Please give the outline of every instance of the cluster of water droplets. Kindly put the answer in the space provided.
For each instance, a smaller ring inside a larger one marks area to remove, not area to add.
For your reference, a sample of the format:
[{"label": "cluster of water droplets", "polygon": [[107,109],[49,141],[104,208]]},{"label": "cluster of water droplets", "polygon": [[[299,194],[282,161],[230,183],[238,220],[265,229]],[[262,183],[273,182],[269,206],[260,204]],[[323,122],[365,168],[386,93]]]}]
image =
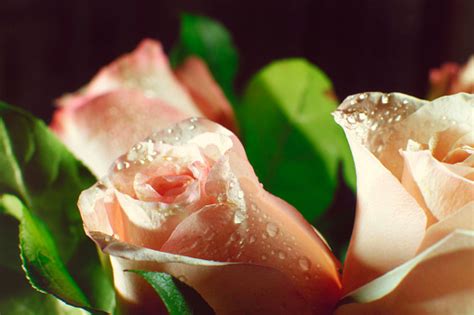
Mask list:
[{"label": "cluster of water droplets", "polygon": [[130,168],[133,165],[144,165],[149,162],[154,161],[158,156],[166,161],[173,161],[174,157],[165,155],[161,156],[159,151],[162,144],[178,145],[184,143],[193,137],[199,132],[197,123],[198,118],[194,117],[168,128],[154,133],[149,137],[133,146],[128,153],[116,161],[115,165],[115,169],[119,171]]},{"label": "cluster of water droplets", "polygon": [[420,104],[416,100],[408,96],[404,97],[399,94],[367,93],[359,94],[348,97],[334,114],[337,121],[346,128],[352,131],[356,135],[359,140],[376,154],[382,151],[385,144],[389,139],[390,135],[398,125],[419,108]]}]

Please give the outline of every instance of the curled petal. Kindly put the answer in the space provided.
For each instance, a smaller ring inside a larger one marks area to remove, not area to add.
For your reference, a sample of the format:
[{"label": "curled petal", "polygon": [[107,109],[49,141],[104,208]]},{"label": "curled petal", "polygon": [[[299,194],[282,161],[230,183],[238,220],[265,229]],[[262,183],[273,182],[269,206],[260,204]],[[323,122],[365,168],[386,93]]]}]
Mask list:
[{"label": "curled petal", "polygon": [[469,314],[474,308],[474,301],[472,297],[474,293],[474,269],[472,265],[474,258],[474,232],[466,230],[457,230],[428,248],[409,261],[381,277],[365,285],[345,298],[334,314],[339,315],[349,314],[353,315],[390,314],[405,314],[409,315],[426,314],[452,315],[459,314]]},{"label": "curled petal", "polygon": [[102,69],[92,80],[88,85],[84,87],[77,93],[65,95],[56,102],[61,107],[79,106],[84,104],[95,97],[108,92],[120,90],[134,90],[141,93],[149,98],[158,99],[166,103],[171,104],[178,110],[188,114],[188,116],[200,116],[200,112],[195,106],[191,98],[175,78],[169,65],[168,60],[162,49],[161,44],[155,40],[145,39],[140,44],[134,51],[121,57]]},{"label": "curled petal", "polygon": [[55,114],[51,126],[53,130],[72,152],[89,167],[98,178],[106,175],[113,161],[126,151],[139,140],[154,132],[159,130],[168,125],[181,120],[188,116],[159,100],[146,98],[139,92],[122,90],[101,95],[89,101],[88,106],[77,106],[60,108]]},{"label": "curled petal", "polygon": [[474,182],[458,175],[452,172],[441,163],[434,158],[429,151],[410,152],[406,151],[402,154],[408,169],[410,172],[421,194],[424,203],[431,213],[437,220],[441,220],[453,213],[474,199]]},{"label": "curled petal", "polygon": [[227,100],[224,94],[216,82],[215,82],[206,65],[202,60],[196,57],[188,57],[175,71],[177,78],[180,82],[187,90],[202,113],[209,119],[219,123],[231,130],[235,132],[237,128],[235,120],[235,116],[232,108],[230,104]]},{"label": "curled petal", "polygon": [[454,213],[448,216],[441,221],[433,225],[427,229],[426,234],[417,252],[421,252],[428,248],[445,237],[452,233],[458,229],[469,230],[474,231],[474,201],[471,201],[463,207]]},{"label": "curled petal", "polygon": [[350,245],[348,251],[343,274],[344,292],[349,292],[385,273],[413,257],[424,235],[427,220],[423,210],[416,201],[405,189],[397,179],[365,148],[348,136],[356,167],[357,177],[357,205],[355,222]]}]

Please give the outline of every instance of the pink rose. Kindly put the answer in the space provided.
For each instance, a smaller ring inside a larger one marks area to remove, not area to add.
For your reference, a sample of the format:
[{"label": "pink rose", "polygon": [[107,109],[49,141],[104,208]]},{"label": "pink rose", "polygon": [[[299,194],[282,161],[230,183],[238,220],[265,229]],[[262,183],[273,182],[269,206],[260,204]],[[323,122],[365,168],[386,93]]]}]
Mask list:
[{"label": "pink rose", "polygon": [[122,310],[143,314],[157,312],[161,307],[160,301],[149,285],[137,275],[123,270],[135,269],[167,272],[195,289],[218,314],[330,314],[340,296],[341,287],[337,261],[315,229],[289,204],[265,191],[259,183],[237,137],[228,130],[208,120],[192,118],[158,132],[138,143],[127,153],[119,158],[102,181],[82,193],[78,203],[87,233],[110,258],[113,270],[115,286],[119,296]]},{"label": "pink rose", "polygon": [[97,177],[105,175],[111,163],[139,140],[171,123],[193,116],[205,116],[235,131],[235,120],[231,106],[209,72],[206,65],[199,58],[193,57],[186,60],[183,65],[173,73],[159,43],[153,40],[147,39],[142,42],[135,51],[118,59],[101,70],[90,83],[75,93],[63,96],[57,102],[59,108],[53,118],[51,127],[58,136],[77,157],[84,161]]},{"label": "pink rose", "polygon": [[432,69],[429,74],[430,88],[428,95],[428,99],[434,99],[441,96],[453,94],[461,92],[474,93],[474,54],[465,65],[461,66],[455,63],[449,62],[444,64],[438,69]]},{"label": "pink rose", "polygon": [[351,146],[357,172],[357,207],[356,220],[343,274],[344,293],[350,293],[346,300],[350,302],[341,306],[335,314],[466,314],[474,310],[474,94],[460,94],[439,98],[431,102],[421,100],[401,94],[365,93],[349,97],[342,103],[335,114],[337,121],[344,129]]}]

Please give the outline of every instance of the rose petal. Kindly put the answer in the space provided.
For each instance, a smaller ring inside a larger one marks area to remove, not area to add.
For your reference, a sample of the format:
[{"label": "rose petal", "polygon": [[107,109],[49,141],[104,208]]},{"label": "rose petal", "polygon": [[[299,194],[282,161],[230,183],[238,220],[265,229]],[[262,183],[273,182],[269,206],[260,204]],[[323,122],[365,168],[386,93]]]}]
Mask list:
[{"label": "rose petal", "polygon": [[474,269],[472,265],[474,258],[474,232],[460,230],[451,234],[424,251],[411,260],[354,292],[346,299],[347,303],[340,306],[334,314],[338,315],[349,314],[353,315],[362,314],[366,315],[375,314],[405,314],[409,315],[428,314],[450,315],[459,314],[469,314],[474,308],[474,280]]},{"label": "rose petal", "polygon": [[436,219],[441,220],[453,213],[474,199],[474,182],[470,181],[451,172],[440,162],[435,159],[429,151],[423,151],[413,152],[406,151],[402,152],[407,168],[411,174],[420,192],[424,202],[429,210]]},{"label": "rose petal", "polygon": [[150,98],[155,98],[172,105],[176,109],[185,113],[189,116],[201,116],[187,92],[182,88],[174,76],[168,62],[167,58],[164,54],[160,43],[154,40],[148,39],[144,39],[134,51],[119,58],[101,70],[92,80],[89,84],[81,89],[78,93],[66,95],[59,99],[57,103],[60,107],[78,106],[82,105],[91,99],[107,92],[126,89],[138,91]]},{"label": "rose petal", "polygon": [[[300,314],[312,314],[309,304],[301,295],[287,276],[283,273],[267,267],[249,264],[222,263],[166,253],[145,248],[141,248],[126,244],[101,233],[90,233],[93,239],[105,253],[109,254],[114,272],[114,281],[118,294],[120,306],[131,309],[138,313],[146,311],[153,313],[161,310],[162,306],[152,289],[139,277],[133,274],[121,271],[128,270],[143,270],[167,272],[194,288],[218,314],[286,314],[291,311]],[[275,300],[283,302],[275,304]],[[319,310],[321,314],[329,314]]]},{"label": "rose petal", "polygon": [[90,101],[87,106],[71,107],[62,108],[55,113],[51,126],[53,130],[72,152],[89,167],[96,176],[100,178],[106,174],[112,163],[116,159],[138,141],[155,131],[159,130],[168,125],[181,120],[188,116],[158,100],[147,99],[138,92],[126,91],[117,91],[99,96]]},{"label": "rose petal", "polygon": [[[211,266],[192,265],[175,263],[158,264],[154,262],[148,263],[129,259],[125,260],[112,256],[111,261],[115,271],[134,269],[165,272],[170,274],[196,289],[217,314],[286,314],[290,313],[301,314],[314,314],[308,304],[285,275],[275,270],[261,266],[253,265],[235,264]],[[121,309],[133,310],[133,314],[162,314],[162,308],[156,295],[145,281],[137,276],[128,272],[121,273],[114,272],[114,280],[118,287],[118,294],[119,304]],[[329,314],[323,312],[319,314]]]},{"label": "rose petal", "polygon": [[349,292],[374,279],[413,257],[425,233],[426,217],[423,210],[395,177],[367,150],[348,135],[357,171],[357,206],[356,217],[350,245],[348,251],[343,274],[344,292]]},{"label": "rose petal", "polygon": [[427,229],[426,234],[418,250],[418,253],[428,248],[457,229],[474,230],[474,201],[471,201],[462,208],[450,215],[445,218],[441,221],[433,225]]},{"label": "rose petal", "polygon": [[188,57],[175,71],[177,78],[180,82],[187,90],[202,113],[211,120],[217,122],[235,132],[237,128],[235,120],[235,116],[232,107],[217,83],[215,82],[206,65],[202,60],[196,57]]}]

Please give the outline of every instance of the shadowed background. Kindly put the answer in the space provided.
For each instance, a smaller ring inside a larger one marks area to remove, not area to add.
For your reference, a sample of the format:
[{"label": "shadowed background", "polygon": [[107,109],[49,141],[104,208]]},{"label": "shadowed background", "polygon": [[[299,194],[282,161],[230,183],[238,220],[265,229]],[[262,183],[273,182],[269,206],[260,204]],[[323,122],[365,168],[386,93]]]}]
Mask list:
[{"label": "shadowed background", "polygon": [[240,89],[253,73],[274,59],[298,56],[305,57],[323,69],[333,81],[339,98],[362,91],[374,90],[403,92],[423,97],[426,91],[428,70],[449,60],[463,63],[474,50],[474,1],[466,0],[445,1],[427,0],[408,0],[386,1],[368,0],[350,1],[336,0],[252,1],[212,0],[178,1],[174,0],[154,1],[38,0],[0,0],[0,99],[24,108],[49,122],[54,99],[63,93],[75,90],[89,81],[99,68],[120,55],[133,49],[143,37],[152,37],[161,40],[168,52],[178,35],[179,13],[185,11],[209,16],[220,21],[230,30],[240,54],[240,68],[236,85]]}]

